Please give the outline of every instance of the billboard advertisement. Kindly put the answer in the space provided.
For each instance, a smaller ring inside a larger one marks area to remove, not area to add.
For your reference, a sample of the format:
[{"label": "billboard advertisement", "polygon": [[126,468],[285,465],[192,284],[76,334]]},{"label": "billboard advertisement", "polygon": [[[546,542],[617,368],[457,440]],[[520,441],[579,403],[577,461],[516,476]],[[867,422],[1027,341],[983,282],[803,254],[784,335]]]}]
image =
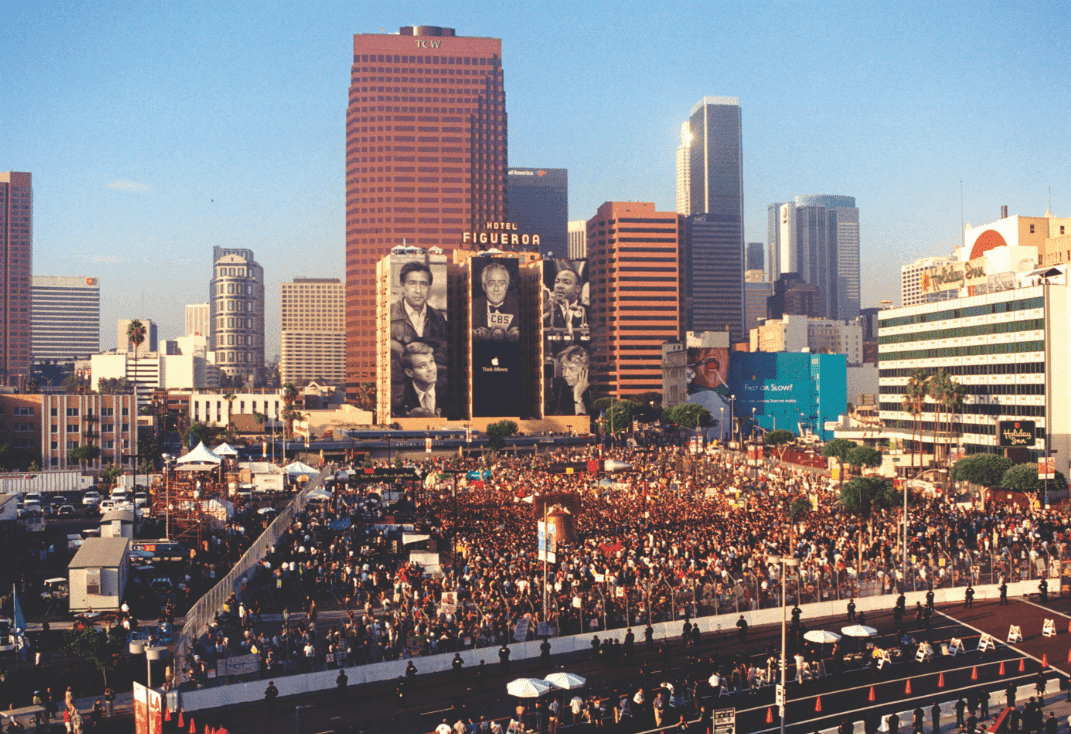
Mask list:
[{"label": "billboard advertisement", "polygon": [[588,415],[592,407],[589,373],[591,358],[591,340],[589,320],[590,296],[587,260],[543,260],[542,291],[544,339],[544,415]]},{"label": "billboard advertisement", "polygon": [[1004,420],[999,422],[999,446],[1003,448],[1023,447],[1032,449],[1036,444],[1036,422],[1021,420]]},{"label": "billboard advertisement", "polygon": [[687,402],[697,404],[707,409],[713,418],[707,432],[708,439],[723,441],[728,440],[732,428],[729,380],[729,349],[720,347],[698,348],[687,349],[688,366],[686,376],[688,397]]},{"label": "billboard advertisement", "polygon": [[474,257],[471,261],[470,317],[472,345],[472,416],[478,417],[519,415],[520,355],[521,324],[518,262],[516,258]]},{"label": "billboard advertisement", "polygon": [[392,255],[390,272],[391,412],[393,417],[446,417],[448,383],[447,364],[448,345],[447,302],[447,267],[444,257],[425,254]]}]

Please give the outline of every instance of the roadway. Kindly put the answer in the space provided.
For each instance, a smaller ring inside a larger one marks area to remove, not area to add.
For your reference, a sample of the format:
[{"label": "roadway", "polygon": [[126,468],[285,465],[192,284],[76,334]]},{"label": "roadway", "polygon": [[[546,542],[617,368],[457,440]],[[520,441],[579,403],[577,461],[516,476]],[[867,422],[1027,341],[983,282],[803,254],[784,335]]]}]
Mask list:
[{"label": "roadway", "polygon": [[[1056,600],[1048,609],[1040,606],[1033,600],[1015,599],[1007,606],[982,601],[969,610],[957,605],[938,607],[930,630],[917,630],[913,616],[904,620],[904,627],[919,640],[929,641],[939,653],[933,661],[887,664],[883,669],[853,670],[788,685],[787,729],[792,732],[812,732],[835,727],[846,714],[859,721],[868,713],[886,714],[922,707],[928,712],[935,700],[950,701],[985,688],[991,693],[991,710],[1000,710],[1008,683],[1032,689],[1044,654],[1065,675],[1071,672],[1067,663],[1071,641],[1067,600]],[[509,717],[518,700],[507,697],[504,684],[517,677],[541,677],[551,670],[541,670],[537,661],[514,661],[508,676],[499,675],[496,647],[486,649],[489,674],[485,692],[477,690],[475,673],[467,668],[457,680],[451,672],[419,676],[404,709],[398,705],[394,682],[351,687],[342,698],[334,691],[280,699],[274,715],[261,703],[195,713],[198,728],[224,726],[231,732],[293,731],[291,721],[295,705],[307,706],[305,733],[384,732],[419,734],[430,732],[445,718],[455,722],[452,707],[461,700],[472,717]],[[576,673],[589,679],[585,692],[607,696],[634,692],[643,681],[640,664],[649,665],[652,685],[683,679],[689,661],[679,638],[667,639],[669,653],[644,650],[642,628],[637,628],[637,654],[632,665],[619,664],[607,671],[587,652],[552,656],[552,668]],[[713,668],[709,658],[717,652],[725,663],[736,656],[763,660],[768,645],[780,649],[780,626],[753,628],[745,644],[739,646],[734,632],[703,636],[697,677],[705,682]],[[709,708],[736,708],[738,732],[772,732],[778,728],[773,685],[754,692],[702,701]],[[895,633],[892,612],[873,615],[867,623],[878,628],[877,647],[893,647]],[[808,629],[839,629],[847,623],[843,618],[804,619]],[[1011,646],[1004,644],[1010,619],[1023,626],[1024,642]],[[955,656],[940,656],[941,645],[960,638],[968,652]],[[617,729],[625,733],[648,731],[654,724],[649,716]],[[983,653],[975,651],[983,631],[998,639],[997,649]],[[1040,637],[1043,618],[1058,619],[1056,638]]]}]

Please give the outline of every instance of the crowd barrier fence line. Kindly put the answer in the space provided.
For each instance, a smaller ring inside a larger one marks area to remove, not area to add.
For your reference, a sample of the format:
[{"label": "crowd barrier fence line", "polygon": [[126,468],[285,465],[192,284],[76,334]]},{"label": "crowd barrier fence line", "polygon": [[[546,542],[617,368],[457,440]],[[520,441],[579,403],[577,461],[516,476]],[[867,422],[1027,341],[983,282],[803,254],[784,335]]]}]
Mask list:
[{"label": "crowd barrier fence line", "polygon": [[[263,700],[267,683],[263,680],[180,692],[175,690],[168,692],[168,707],[189,712]],[[333,669],[310,673],[272,678],[281,697],[334,689],[339,670]],[[345,667],[349,686],[396,679],[405,675],[408,659]],[[804,618],[847,617],[847,599],[800,605]],[[702,633],[735,632],[738,616],[717,615],[691,619]],[[552,638],[552,654],[591,651],[591,633]],[[496,675],[498,669],[497,650],[491,647],[461,651],[465,671],[478,666],[480,658]],[[455,653],[443,653],[413,659],[419,674],[450,671]],[[779,624],[782,618],[782,607],[740,612],[751,627]],[[856,613],[886,610],[895,606],[896,595],[886,595],[856,598]],[[541,640],[509,644],[510,661],[528,660],[539,657]],[[652,625],[655,639],[678,638],[683,630],[679,622],[661,622]],[[963,601],[961,589],[935,589],[935,605]],[[1025,596],[1037,590],[1031,581],[1008,583],[1008,596]],[[990,584],[975,587],[975,600],[999,599],[999,585]],[[627,632],[625,628],[598,631],[601,642],[612,638],[622,643]],[[924,590],[905,593],[909,608],[917,601],[926,603]],[[642,645],[644,628],[634,629],[638,645]]]}]

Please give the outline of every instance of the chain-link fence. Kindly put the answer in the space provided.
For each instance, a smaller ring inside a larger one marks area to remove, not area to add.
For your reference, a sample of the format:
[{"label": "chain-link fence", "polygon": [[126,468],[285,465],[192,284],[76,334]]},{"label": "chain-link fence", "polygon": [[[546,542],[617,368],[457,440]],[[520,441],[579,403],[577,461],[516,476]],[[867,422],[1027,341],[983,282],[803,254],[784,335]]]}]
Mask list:
[{"label": "chain-link fence", "polygon": [[234,593],[241,600],[242,587],[248,576],[284,534],[298,514],[304,509],[308,493],[322,485],[325,479],[333,475],[331,469],[327,468],[314,478],[310,479],[302,489],[247,550],[231,570],[211,589],[192,606],[185,617],[185,623],[175,645],[175,678],[180,681],[195,640],[202,634],[229,597]]}]

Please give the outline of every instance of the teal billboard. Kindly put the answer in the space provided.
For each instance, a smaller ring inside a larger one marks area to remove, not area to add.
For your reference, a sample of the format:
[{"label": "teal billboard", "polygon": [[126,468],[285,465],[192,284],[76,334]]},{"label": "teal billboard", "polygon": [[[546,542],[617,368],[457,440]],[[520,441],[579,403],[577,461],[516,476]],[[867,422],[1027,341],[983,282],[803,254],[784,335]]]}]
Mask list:
[{"label": "teal billboard", "polygon": [[789,353],[752,353],[732,352],[729,385],[735,414],[743,425],[745,438],[749,436],[752,420],[765,431],[779,429],[788,430],[798,435],[802,432],[812,432],[823,440],[832,439],[832,432],[824,429],[826,421],[835,421],[846,412],[847,396],[846,355]]}]

